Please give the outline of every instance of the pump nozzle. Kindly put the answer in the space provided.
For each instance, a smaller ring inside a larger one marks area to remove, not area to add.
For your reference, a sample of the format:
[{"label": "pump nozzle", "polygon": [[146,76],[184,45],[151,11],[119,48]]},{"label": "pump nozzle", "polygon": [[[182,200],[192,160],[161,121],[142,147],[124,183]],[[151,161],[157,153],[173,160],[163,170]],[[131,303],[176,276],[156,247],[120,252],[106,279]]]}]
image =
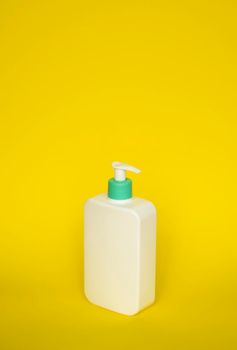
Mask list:
[{"label": "pump nozzle", "polygon": [[141,172],[142,171],[137,168],[128,164],[120,162],[114,162],[113,161],[112,166],[115,170],[114,175],[114,179],[117,181],[124,181],[126,178],[126,170],[131,171],[137,174]]}]

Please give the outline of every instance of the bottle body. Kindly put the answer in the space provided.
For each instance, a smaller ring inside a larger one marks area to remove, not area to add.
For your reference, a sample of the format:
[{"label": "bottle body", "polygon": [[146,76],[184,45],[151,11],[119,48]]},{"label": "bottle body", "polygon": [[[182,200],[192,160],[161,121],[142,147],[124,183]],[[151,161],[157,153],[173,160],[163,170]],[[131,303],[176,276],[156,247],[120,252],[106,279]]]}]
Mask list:
[{"label": "bottle body", "polygon": [[156,244],[156,210],[154,206],[151,202],[138,198],[133,198],[123,201],[115,201],[108,198],[106,194],[102,194],[88,200],[85,205],[84,220],[84,273],[85,293],[89,301],[97,305],[116,312],[127,315],[133,315],[153,303],[155,299]]}]

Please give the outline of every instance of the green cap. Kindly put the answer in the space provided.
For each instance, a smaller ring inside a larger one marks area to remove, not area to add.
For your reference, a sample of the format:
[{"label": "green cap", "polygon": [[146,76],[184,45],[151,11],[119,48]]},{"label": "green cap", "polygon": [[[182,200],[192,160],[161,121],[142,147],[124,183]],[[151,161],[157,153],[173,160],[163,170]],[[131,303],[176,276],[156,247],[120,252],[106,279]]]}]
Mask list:
[{"label": "green cap", "polygon": [[115,170],[115,173],[114,178],[109,179],[108,184],[108,196],[110,199],[119,200],[125,200],[131,198],[132,198],[132,180],[128,178],[126,178],[126,170],[129,170],[134,172],[135,173],[140,173],[140,170],[134,167],[124,163],[118,162],[113,162],[112,165]]},{"label": "green cap", "polygon": [[117,181],[113,178],[110,178],[108,182],[108,197],[112,199],[119,200],[123,200],[128,199],[132,197],[132,183],[131,179],[126,178],[124,181]]}]

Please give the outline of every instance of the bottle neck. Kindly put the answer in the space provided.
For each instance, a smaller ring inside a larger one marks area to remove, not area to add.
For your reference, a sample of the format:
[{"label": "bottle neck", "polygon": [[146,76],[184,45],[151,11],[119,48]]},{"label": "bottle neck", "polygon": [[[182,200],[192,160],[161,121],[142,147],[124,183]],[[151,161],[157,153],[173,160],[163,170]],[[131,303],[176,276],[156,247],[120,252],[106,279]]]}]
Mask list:
[{"label": "bottle neck", "polygon": [[130,203],[133,199],[134,198],[130,198],[122,200],[112,199],[108,197],[107,197],[109,202],[112,204],[119,205],[124,205]]}]

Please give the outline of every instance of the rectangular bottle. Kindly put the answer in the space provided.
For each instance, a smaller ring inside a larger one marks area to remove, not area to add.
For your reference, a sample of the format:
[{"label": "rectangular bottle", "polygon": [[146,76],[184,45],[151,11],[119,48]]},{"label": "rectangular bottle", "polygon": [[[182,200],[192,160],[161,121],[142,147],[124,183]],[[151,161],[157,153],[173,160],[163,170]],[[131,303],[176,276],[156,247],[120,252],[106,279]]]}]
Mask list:
[{"label": "rectangular bottle", "polygon": [[85,293],[88,300],[94,304],[119,313],[127,315],[133,315],[153,303],[155,299],[156,246],[156,210],[153,204],[149,201],[140,198],[132,197],[132,183],[130,179],[126,179],[125,174],[125,170],[131,170],[138,173],[138,169],[134,168],[123,163],[114,162],[113,166],[115,169],[115,177],[109,180],[109,190],[108,194],[102,194],[94,197],[88,200],[85,205],[84,220],[84,273]]}]

